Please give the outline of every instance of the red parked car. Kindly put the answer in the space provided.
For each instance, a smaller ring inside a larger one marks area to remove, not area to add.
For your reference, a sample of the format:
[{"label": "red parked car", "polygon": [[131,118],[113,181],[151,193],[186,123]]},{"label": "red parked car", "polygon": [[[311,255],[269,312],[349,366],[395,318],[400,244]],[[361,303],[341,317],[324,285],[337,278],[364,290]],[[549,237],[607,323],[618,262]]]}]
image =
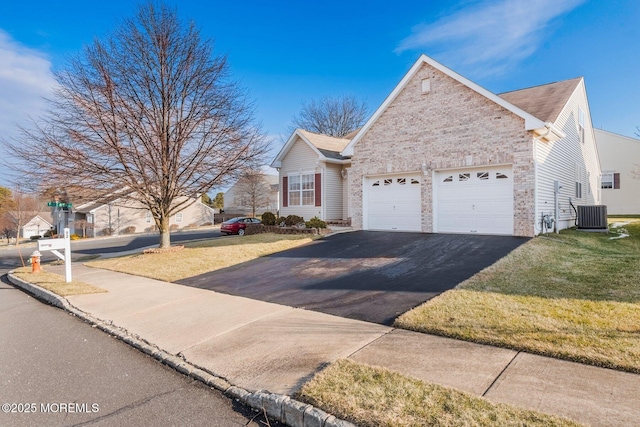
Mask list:
[{"label": "red parked car", "polygon": [[262,222],[257,218],[241,217],[237,217],[230,220],[223,222],[220,229],[221,233],[229,235],[230,234],[237,234],[241,236],[245,234],[245,229],[248,224],[258,224]]}]

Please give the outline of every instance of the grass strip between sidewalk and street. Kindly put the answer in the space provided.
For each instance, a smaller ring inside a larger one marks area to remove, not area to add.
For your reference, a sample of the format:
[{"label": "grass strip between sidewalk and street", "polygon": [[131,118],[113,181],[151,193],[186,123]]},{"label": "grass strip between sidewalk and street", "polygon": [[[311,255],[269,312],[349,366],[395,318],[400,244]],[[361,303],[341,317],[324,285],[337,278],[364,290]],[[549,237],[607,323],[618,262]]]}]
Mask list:
[{"label": "grass strip between sidewalk and street", "polygon": [[216,238],[205,241],[194,242],[185,244],[185,248],[179,251],[147,254],[138,254],[101,260],[97,260],[85,263],[87,266],[105,269],[171,282],[243,263],[264,256],[309,243],[315,238],[304,235],[284,235],[267,233],[257,235]]},{"label": "grass strip between sidewalk and street", "polygon": [[613,224],[612,233],[591,233],[572,230],[534,238],[491,266],[454,288],[399,317],[395,323],[397,327],[507,348],[610,368],[640,373],[640,256],[640,218],[625,218],[621,223]]},{"label": "grass strip between sidewalk and street", "polygon": [[384,368],[370,366],[347,360],[339,360],[319,373],[300,390],[298,398],[337,416],[364,427],[437,426],[441,427],[468,426],[489,426],[493,427],[508,426],[579,426],[580,424],[569,420],[504,404],[494,403],[486,399],[453,389],[410,378]]},{"label": "grass strip between sidewalk and street", "polygon": [[31,267],[22,267],[14,271],[13,274],[20,279],[43,288],[60,296],[67,296],[98,293],[103,293],[108,291],[96,286],[76,281],[66,282],[64,276],[58,274],[42,271],[35,273],[31,272]]}]

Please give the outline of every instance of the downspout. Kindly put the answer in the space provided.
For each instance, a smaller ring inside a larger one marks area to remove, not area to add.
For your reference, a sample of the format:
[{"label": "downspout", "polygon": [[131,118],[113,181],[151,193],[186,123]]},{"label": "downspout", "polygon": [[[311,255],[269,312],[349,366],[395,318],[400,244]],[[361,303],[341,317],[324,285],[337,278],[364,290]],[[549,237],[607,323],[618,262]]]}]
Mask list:
[{"label": "downspout", "polygon": [[[549,135],[552,130],[552,125],[550,122],[546,122],[544,125],[547,130],[545,133],[534,138],[533,142],[534,172],[534,219],[535,217],[534,226],[534,234],[537,235],[543,231],[541,222],[539,223],[537,218],[538,214],[538,172],[537,143],[543,138]],[[557,217],[556,219],[556,225],[557,223]]]}]

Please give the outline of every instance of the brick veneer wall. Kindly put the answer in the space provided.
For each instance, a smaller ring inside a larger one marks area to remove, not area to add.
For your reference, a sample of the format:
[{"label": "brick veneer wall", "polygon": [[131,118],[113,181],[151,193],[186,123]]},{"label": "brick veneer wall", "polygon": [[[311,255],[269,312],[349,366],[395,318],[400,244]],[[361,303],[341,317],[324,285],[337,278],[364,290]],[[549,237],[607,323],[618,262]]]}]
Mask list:
[{"label": "brick veneer wall", "polygon": [[[421,171],[423,163],[429,168],[422,181],[422,232],[433,232],[432,191],[432,171],[439,169],[505,164],[513,164],[514,182],[514,235],[534,236],[534,173],[532,133],[524,130],[524,120],[429,65],[424,64],[363,137],[355,146],[351,169],[352,223],[354,228],[362,229],[362,213],[363,177],[372,175],[392,173]],[[431,92],[423,95],[421,87],[424,78],[431,78]]]}]

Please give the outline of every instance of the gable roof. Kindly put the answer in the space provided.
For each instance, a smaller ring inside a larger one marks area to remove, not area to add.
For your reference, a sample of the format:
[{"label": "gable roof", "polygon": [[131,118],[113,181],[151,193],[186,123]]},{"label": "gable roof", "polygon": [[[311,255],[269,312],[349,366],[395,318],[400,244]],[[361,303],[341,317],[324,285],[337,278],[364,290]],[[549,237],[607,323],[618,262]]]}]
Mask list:
[{"label": "gable roof", "polygon": [[433,59],[423,54],[418,59],[391,93],[341,153],[344,156],[353,156],[354,147],[364,135],[400,93],[425,63],[430,66],[450,77],[523,119],[525,123],[525,130],[533,131],[541,135],[550,140],[556,140],[565,136],[562,131],[554,127],[552,122],[546,122],[503,98],[489,91],[441,64]]},{"label": "gable roof", "polygon": [[301,129],[296,129],[280,151],[270,166],[276,168],[281,167],[282,160],[298,139],[298,138],[307,144],[318,156],[321,160],[336,163],[342,163],[349,158],[344,156],[341,153],[350,142],[351,140],[350,136],[355,135],[354,131],[342,138],[338,138],[326,135],[316,133]]},{"label": "gable roof", "polygon": [[53,223],[53,219],[51,218],[51,214],[46,212],[41,212],[33,217],[21,227],[24,228],[30,227],[38,223],[44,223],[51,227]]},{"label": "gable roof", "polygon": [[555,122],[560,114],[562,110],[577,87],[583,81],[583,77],[566,80],[499,94],[500,97],[517,106],[523,110],[546,122]]}]

